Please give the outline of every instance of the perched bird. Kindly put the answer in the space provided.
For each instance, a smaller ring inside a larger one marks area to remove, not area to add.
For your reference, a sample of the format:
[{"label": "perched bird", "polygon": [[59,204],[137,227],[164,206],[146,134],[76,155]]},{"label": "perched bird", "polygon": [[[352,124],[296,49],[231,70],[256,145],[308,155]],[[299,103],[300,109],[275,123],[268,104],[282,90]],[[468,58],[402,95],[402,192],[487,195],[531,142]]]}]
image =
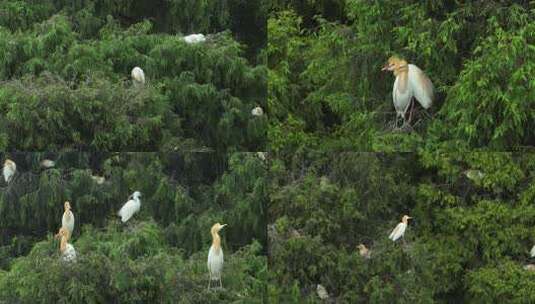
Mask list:
[{"label": "perched bird", "polygon": [[76,252],[72,244],[68,243],[69,237],[70,239],[70,234],[66,228],[62,227],[56,236],[60,238],[60,251],[62,260],[66,262],[74,262],[76,259]]},{"label": "perched bird", "polygon": [[523,267],[526,270],[531,271],[535,271],[535,264],[528,264]]},{"label": "perched bird", "polygon": [[401,237],[403,237],[408,224],[408,219],[412,219],[412,217],[407,216],[409,215],[404,215],[402,218],[402,220],[395,228],[391,233],[388,238],[395,242],[397,240]]},{"label": "perched bird", "polygon": [[258,106],[253,109],[252,108],[251,114],[254,116],[258,116],[258,117],[263,115],[263,113],[264,113],[262,108]]},{"label": "perched bird", "polygon": [[135,86],[139,86],[145,84],[145,77],[144,73],[142,69],[138,67],[134,67],[131,72],[131,76],[134,84]]},{"label": "perched bird", "polygon": [[3,171],[3,175],[6,182],[7,183],[9,183],[12,179],[16,172],[16,166],[15,162],[9,159],[6,159],[4,163]]},{"label": "perched bird", "polygon": [[317,284],[317,289],[316,289],[318,297],[323,300],[327,300],[329,297],[329,295],[325,287],[324,288],[321,284]]},{"label": "perched bird", "polygon": [[121,220],[123,223],[128,221],[132,216],[140,210],[141,203],[139,198],[141,197],[141,193],[139,191],[135,191],[129,198],[129,199],[122,207],[119,211],[118,214],[121,218]]},{"label": "perched bird", "polygon": [[410,123],[412,116],[412,107],[409,115],[408,121],[406,121],[406,113],[414,97],[421,105],[425,110],[432,106],[434,95],[434,88],[431,81],[420,68],[413,64],[409,64],[404,60],[394,56],[389,58],[387,64],[381,69],[384,71],[392,71],[396,77],[393,88],[393,102],[397,113],[396,126],[397,128],[397,118],[401,117],[405,125]]},{"label": "perched bird", "polygon": [[535,256],[535,244],[531,249],[530,254],[533,259]]},{"label": "perched bird", "polygon": [[55,162],[49,159],[45,159],[40,162],[40,164],[41,166],[46,169],[51,168],[55,166]]},{"label": "perched bird", "polygon": [[485,175],[484,173],[479,170],[469,169],[470,170],[466,170],[463,172],[466,176],[468,178],[473,181],[480,181]]},{"label": "perched bird", "polygon": [[183,39],[186,43],[190,44],[194,44],[207,41],[206,40],[206,37],[202,34],[191,34],[187,36],[182,37],[184,38]]},{"label": "perched bird", "polygon": [[211,230],[212,240],[212,244],[209,250],[208,258],[207,263],[208,268],[210,277],[208,287],[209,290],[212,281],[219,281],[221,289],[222,287],[221,275],[224,261],[223,251],[221,247],[221,241],[220,237],[218,233],[226,224],[222,225],[219,223],[217,223],[212,226]]},{"label": "perched bird", "polygon": [[360,256],[366,258],[366,259],[370,259],[371,257],[371,251],[363,244],[359,244],[357,247],[357,248],[359,251]]},{"label": "perched bird", "polygon": [[62,228],[68,229],[69,235],[72,235],[74,228],[75,221],[73,213],[71,210],[70,202],[66,201],[64,204],[64,211],[65,209],[62,219]]},{"label": "perched bird", "polygon": [[92,175],[91,177],[97,184],[102,185],[105,181],[105,177]]},{"label": "perched bird", "polygon": [[266,159],[266,152],[257,152],[257,155],[260,160],[265,161]]}]

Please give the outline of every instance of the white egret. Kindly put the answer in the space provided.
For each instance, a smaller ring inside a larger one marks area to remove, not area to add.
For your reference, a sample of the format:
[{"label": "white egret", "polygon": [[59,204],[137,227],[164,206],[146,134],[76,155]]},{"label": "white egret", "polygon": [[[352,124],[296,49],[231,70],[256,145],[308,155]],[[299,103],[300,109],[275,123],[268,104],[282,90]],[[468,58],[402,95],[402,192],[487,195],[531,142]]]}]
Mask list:
[{"label": "white egret", "polygon": [[7,183],[9,183],[12,179],[16,172],[16,166],[15,162],[9,159],[6,159],[4,163],[3,171],[3,175],[6,182]]},{"label": "white egret", "polygon": [[55,162],[49,159],[45,159],[40,162],[40,164],[41,166],[46,169],[51,168],[55,166]]},{"label": "white egret", "polygon": [[266,152],[257,152],[257,154],[258,158],[262,160],[263,161],[267,160],[266,159]]},{"label": "white egret", "polygon": [[484,173],[479,170],[471,169],[467,170],[466,169],[463,173],[467,176],[466,177],[473,181],[480,181],[485,175]]},{"label": "white egret", "polygon": [[205,35],[201,34],[189,34],[191,35],[184,36],[183,39],[186,43],[190,44],[194,44],[204,42],[206,41],[206,39]]},{"label": "white egret", "polygon": [[359,244],[357,247],[357,248],[359,251],[360,256],[366,258],[366,259],[370,259],[371,257],[371,251],[363,244]]},{"label": "white egret", "polygon": [[128,221],[132,216],[140,210],[141,203],[139,198],[141,197],[141,193],[139,191],[135,191],[129,198],[130,198],[122,207],[118,213],[118,214],[121,218],[121,220],[123,223]]},{"label": "white egret", "polygon": [[264,113],[262,108],[258,106],[253,109],[252,109],[251,113],[253,116],[257,116],[259,117],[263,115],[263,113]]},{"label": "white egret", "polygon": [[105,181],[105,177],[92,175],[91,177],[98,185],[102,185]]},{"label": "white egret", "polygon": [[535,256],[535,244],[531,249],[530,254],[533,259]]},{"label": "white egret", "polygon": [[139,86],[145,84],[145,76],[143,70],[139,67],[134,67],[131,72],[131,76],[134,84],[135,86]]},{"label": "white egret", "polygon": [[70,235],[72,235],[74,228],[75,221],[73,213],[71,210],[70,202],[66,201],[64,204],[64,211],[65,209],[62,219],[62,227],[68,230]]},{"label": "white egret", "polygon": [[316,289],[318,297],[323,300],[327,300],[329,297],[329,295],[325,287],[320,284],[317,284],[317,289]]},{"label": "white egret", "polygon": [[63,227],[59,229],[59,233],[55,236],[60,238],[60,251],[62,260],[66,262],[74,262],[76,259],[76,252],[73,245],[67,242],[69,241],[70,235],[67,229]]},{"label": "white egret", "polygon": [[408,224],[408,219],[412,219],[412,217],[407,216],[409,215],[404,215],[402,218],[402,220],[395,228],[391,233],[388,238],[395,242],[397,240],[401,237],[403,237]]},{"label": "white egret", "polygon": [[[394,56],[389,58],[387,64],[383,67],[382,71],[392,71],[396,77],[393,88],[393,102],[397,113],[396,122],[396,128],[397,126],[397,118],[401,116],[405,125],[410,123],[412,116],[412,110],[414,106],[412,99],[415,98],[425,110],[432,106],[434,95],[434,88],[431,81],[420,68],[413,64],[409,64],[404,60]],[[406,113],[411,103],[412,101],[412,107],[409,116],[408,121],[406,121]]]},{"label": "white egret", "polygon": [[211,230],[212,240],[212,244],[209,250],[208,258],[207,263],[210,278],[209,280],[208,289],[210,289],[211,283],[213,281],[219,281],[221,289],[222,287],[221,275],[223,267],[224,259],[223,251],[221,247],[221,241],[220,237],[218,233],[226,224],[222,225],[219,223],[217,223],[212,226]]},{"label": "white egret", "polygon": [[531,271],[535,271],[535,264],[528,264],[523,267],[526,270]]}]

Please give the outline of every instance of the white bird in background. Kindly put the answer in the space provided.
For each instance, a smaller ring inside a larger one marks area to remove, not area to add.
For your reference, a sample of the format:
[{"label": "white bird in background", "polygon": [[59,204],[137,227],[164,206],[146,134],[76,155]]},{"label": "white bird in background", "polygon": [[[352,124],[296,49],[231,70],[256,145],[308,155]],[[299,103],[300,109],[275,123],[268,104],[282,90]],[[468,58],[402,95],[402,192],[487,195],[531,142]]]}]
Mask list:
[{"label": "white bird in background", "polygon": [[74,228],[75,221],[73,211],[72,213],[70,203],[71,202],[67,201],[64,204],[64,211],[65,209],[62,219],[62,228],[68,229],[69,235],[72,235]]},{"label": "white bird in background", "polygon": [[40,164],[41,166],[46,169],[51,168],[55,166],[55,162],[51,160],[47,159],[45,159],[40,162]]},{"label": "white bird in background", "polygon": [[76,252],[72,244],[68,243],[69,237],[70,239],[70,234],[66,228],[62,227],[63,228],[60,228],[59,232],[56,236],[56,237],[60,237],[60,251],[62,260],[66,262],[74,262],[76,259]]},{"label": "white bird in background", "polygon": [[194,44],[204,42],[206,41],[206,39],[205,35],[201,34],[189,34],[191,35],[184,36],[183,39],[186,43],[190,44]]},{"label": "white bird in background", "polygon": [[128,221],[132,216],[140,210],[141,203],[139,198],[141,197],[141,193],[139,191],[135,191],[130,197],[132,198],[127,201],[122,207],[118,213],[118,214],[121,218],[121,220],[123,223]]},{"label": "white bird in background", "polygon": [[91,177],[98,185],[102,185],[105,181],[105,177],[92,175]]},{"label": "white bird in background", "polygon": [[317,294],[319,298],[323,300],[327,300],[329,297],[329,295],[325,287],[320,284],[317,284]]},{"label": "white bird in background", "polygon": [[208,258],[207,263],[208,268],[210,277],[208,287],[209,290],[212,281],[219,281],[220,288],[222,288],[221,274],[222,272],[224,260],[223,251],[221,247],[221,241],[220,237],[218,233],[226,224],[222,225],[219,223],[217,223],[212,226],[211,230],[212,240],[212,244],[209,250]]},{"label": "white bird in background", "polygon": [[[392,71],[396,77],[393,89],[393,101],[397,114],[397,116],[402,118],[405,125],[410,123],[412,116],[412,110],[414,106],[413,97],[417,100],[424,109],[428,109],[432,105],[434,96],[434,88],[431,81],[420,68],[413,64],[409,64],[404,60],[394,56],[389,58],[387,64],[381,69],[384,71]],[[408,121],[406,121],[406,113],[411,103],[412,101],[412,107],[409,116]],[[396,128],[397,126],[397,118],[396,119]]]},{"label": "white bird in background", "polygon": [[404,215],[402,218],[402,220],[395,228],[391,233],[388,238],[395,242],[397,240],[401,237],[403,237],[408,224],[408,219],[412,219],[412,217],[407,216],[409,215]]},{"label": "white bird in background", "polygon": [[533,259],[535,256],[535,244],[531,249],[530,254]]},{"label": "white bird in background", "polygon": [[360,256],[366,258],[366,259],[370,259],[371,257],[371,251],[363,244],[359,244],[357,247],[357,248],[359,251]]},{"label": "white bird in background", "polygon": [[535,271],[535,264],[528,264],[523,267],[525,271],[526,270],[531,271]]},{"label": "white bird in background", "polygon": [[9,159],[6,159],[4,163],[3,171],[3,175],[6,182],[7,183],[9,183],[12,179],[16,172],[16,166],[15,162]]},{"label": "white bird in background", "polygon": [[262,108],[258,106],[253,109],[252,109],[251,113],[254,117],[255,116],[259,117],[263,115],[263,113],[264,113]]},{"label": "white bird in background", "polygon": [[260,160],[265,161],[266,159],[266,152],[257,152],[257,155]]},{"label": "white bird in background", "polygon": [[463,172],[466,176],[468,178],[473,181],[480,181],[485,175],[484,173],[479,170],[469,169],[470,170],[466,170]]},{"label": "white bird in background", "polygon": [[134,67],[131,72],[131,76],[134,84],[136,86],[140,86],[144,84],[145,84],[145,77],[144,73],[142,69],[138,67]]}]

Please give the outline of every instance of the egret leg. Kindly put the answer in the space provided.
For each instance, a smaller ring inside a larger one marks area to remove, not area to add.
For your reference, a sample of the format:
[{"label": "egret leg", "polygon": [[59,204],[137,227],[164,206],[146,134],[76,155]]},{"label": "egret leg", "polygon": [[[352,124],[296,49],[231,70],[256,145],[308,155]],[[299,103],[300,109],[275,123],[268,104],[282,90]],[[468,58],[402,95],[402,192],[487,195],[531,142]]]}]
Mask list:
[{"label": "egret leg", "polygon": [[220,284],[220,288],[223,289],[222,285],[222,281],[220,276],[219,280]]},{"label": "egret leg", "polygon": [[208,289],[209,291],[210,287],[212,279],[211,272],[209,276],[211,276],[209,278]]},{"label": "egret leg", "polygon": [[409,117],[408,122],[409,126],[412,119],[412,115],[414,108],[414,99],[411,99],[411,108],[409,112]]}]

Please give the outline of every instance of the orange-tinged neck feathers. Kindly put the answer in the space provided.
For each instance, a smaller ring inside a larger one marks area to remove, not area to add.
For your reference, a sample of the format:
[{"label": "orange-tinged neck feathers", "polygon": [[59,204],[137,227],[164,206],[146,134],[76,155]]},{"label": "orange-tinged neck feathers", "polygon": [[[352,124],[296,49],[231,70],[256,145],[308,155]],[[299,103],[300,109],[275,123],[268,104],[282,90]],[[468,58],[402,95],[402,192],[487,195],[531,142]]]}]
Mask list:
[{"label": "orange-tinged neck feathers", "polygon": [[218,251],[221,247],[221,240],[219,235],[217,231],[212,231],[212,236],[213,242],[212,240],[212,245],[214,248],[214,249]]}]

